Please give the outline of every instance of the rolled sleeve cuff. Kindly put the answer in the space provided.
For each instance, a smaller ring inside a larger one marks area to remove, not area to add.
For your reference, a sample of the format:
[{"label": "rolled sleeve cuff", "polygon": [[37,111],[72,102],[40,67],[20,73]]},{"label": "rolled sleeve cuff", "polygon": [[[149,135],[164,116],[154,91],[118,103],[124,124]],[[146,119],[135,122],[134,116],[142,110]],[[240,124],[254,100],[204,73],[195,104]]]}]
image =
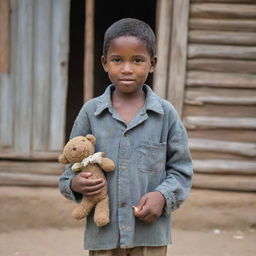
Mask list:
[{"label": "rolled sleeve cuff", "polygon": [[178,208],[177,204],[176,197],[173,191],[167,191],[163,189],[159,188],[156,188],[156,191],[159,191],[165,198],[166,204],[164,209],[164,213],[168,215],[169,214],[176,210]]},{"label": "rolled sleeve cuff", "polygon": [[82,194],[75,192],[71,190],[71,182],[74,176],[71,176],[65,181],[63,189],[63,194],[66,198],[74,201],[78,203],[80,203],[82,199]]}]

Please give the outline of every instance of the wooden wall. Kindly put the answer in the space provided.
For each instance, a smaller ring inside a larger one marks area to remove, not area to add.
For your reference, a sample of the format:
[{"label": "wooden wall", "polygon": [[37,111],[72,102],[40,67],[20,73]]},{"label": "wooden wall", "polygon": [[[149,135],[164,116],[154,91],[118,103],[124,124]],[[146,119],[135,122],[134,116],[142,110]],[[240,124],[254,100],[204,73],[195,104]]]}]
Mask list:
[{"label": "wooden wall", "polygon": [[[24,173],[24,163],[12,162],[8,160],[52,160],[56,161],[58,153],[63,147],[65,136],[66,99],[67,89],[67,73],[69,40],[69,10],[70,0],[10,0],[10,67],[9,74],[0,73],[0,158],[5,160],[0,161],[1,183],[4,183],[4,176],[8,181],[12,180],[11,172]],[[27,173],[34,171],[36,173],[46,173],[36,164],[27,164]],[[52,166],[52,170],[56,173],[56,168]],[[35,177],[34,180],[39,180],[39,177]],[[15,168],[10,166],[12,163]]]},{"label": "wooden wall", "polygon": [[183,119],[189,134],[195,172],[194,186],[198,187],[250,191],[256,191],[256,59],[256,1],[221,0],[192,0],[190,6],[186,84],[183,113]]},{"label": "wooden wall", "polygon": [[[155,75],[154,88],[159,95],[166,98],[172,102],[181,116],[188,131],[190,147],[192,154],[195,173],[193,187],[243,191],[256,191],[256,43],[256,0],[196,0],[184,1],[174,0],[170,1],[164,0],[159,0],[158,13],[158,41],[159,65]],[[169,33],[163,26],[169,26]]]},{"label": "wooden wall", "polygon": [[1,119],[0,136],[1,145],[0,143],[1,152],[0,157],[4,152],[30,155],[33,152],[46,152],[57,151],[62,149],[65,130],[64,130],[67,81],[68,36],[69,12],[69,0],[45,1],[24,0],[18,1],[13,0],[11,3],[11,65],[10,74],[0,74]]}]

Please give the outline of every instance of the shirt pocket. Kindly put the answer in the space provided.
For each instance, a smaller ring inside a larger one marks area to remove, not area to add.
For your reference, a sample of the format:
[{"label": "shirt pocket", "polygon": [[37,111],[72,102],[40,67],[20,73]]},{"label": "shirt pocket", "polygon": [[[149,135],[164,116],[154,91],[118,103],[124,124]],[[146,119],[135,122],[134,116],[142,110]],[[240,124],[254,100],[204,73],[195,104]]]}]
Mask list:
[{"label": "shirt pocket", "polygon": [[136,161],[138,169],[140,172],[153,173],[158,173],[162,172],[165,168],[166,158],[166,143],[158,143],[143,141],[141,141],[138,146]]}]

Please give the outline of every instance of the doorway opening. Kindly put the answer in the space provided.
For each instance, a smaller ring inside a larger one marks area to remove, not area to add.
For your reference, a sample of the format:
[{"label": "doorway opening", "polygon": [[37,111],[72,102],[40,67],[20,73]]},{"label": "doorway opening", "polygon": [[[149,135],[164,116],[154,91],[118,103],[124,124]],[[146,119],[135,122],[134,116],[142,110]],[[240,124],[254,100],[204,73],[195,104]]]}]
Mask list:
[{"label": "doorway opening", "polygon": [[[131,0],[125,4],[121,0],[102,1],[96,0],[95,5],[95,29],[94,62],[94,96],[98,96],[103,93],[110,82],[107,75],[104,71],[101,64],[101,59],[103,43],[104,33],[109,26],[116,21],[122,18],[130,17],[131,18],[136,18],[144,21],[149,24],[151,28],[155,31],[156,0],[145,0],[141,1],[135,0]],[[150,84],[152,84],[152,76],[151,73],[148,79]]]},{"label": "doorway opening", "polygon": [[[126,4],[119,0],[111,0],[107,1],[95,0],[94,29],[94,97],[101,95],[110,83],[107,75],[104,71],[101,64],[101,60],[104,32],[111,24],[120,19],[128,17],[142,20],[149,24],[151,28],[155,31],[156,15],[156,4],[157,0],[144,0],[140,1],[136,0],[131,0]],[[66,122],[66,141],[68,140],[74,121],[83,104],[83,81],[84,73],[83,69],[84,57],[84,34],[85,12],[85,0],[71,0],[70,23],[70,47],[69,60],[68,83]],[[150,74],[147,81],[148,84],[152,84],[152,74]]]}]

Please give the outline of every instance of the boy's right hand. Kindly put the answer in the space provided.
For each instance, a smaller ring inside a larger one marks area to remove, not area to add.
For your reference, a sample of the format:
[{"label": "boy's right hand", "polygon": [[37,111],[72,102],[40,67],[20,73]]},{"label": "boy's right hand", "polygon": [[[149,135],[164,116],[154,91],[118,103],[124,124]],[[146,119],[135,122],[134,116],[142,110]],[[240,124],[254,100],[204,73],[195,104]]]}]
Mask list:
[{"label": "boy's right hand", "polygon": [[106,183],[104,179],[101,178],[97,179],[87,179],[93,174],[89,172],[81,172],[74,176],[71,182],[71,189],[76,192],[80,193],[86,196],[92,196],[100,193],[104,187]]}]

